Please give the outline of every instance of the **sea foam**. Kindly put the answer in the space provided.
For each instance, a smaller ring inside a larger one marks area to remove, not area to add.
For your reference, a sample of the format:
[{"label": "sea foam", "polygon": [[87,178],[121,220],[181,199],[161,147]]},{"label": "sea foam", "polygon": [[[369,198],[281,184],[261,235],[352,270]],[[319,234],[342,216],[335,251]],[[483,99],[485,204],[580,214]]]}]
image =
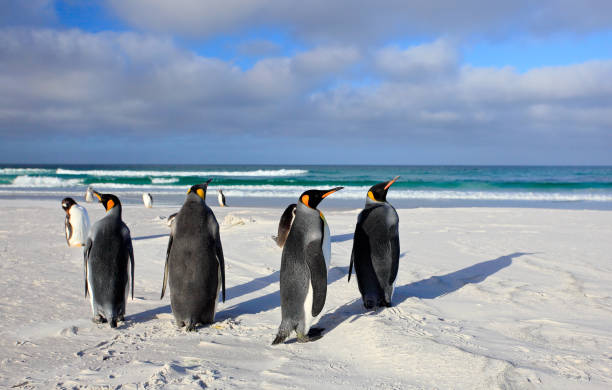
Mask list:
[{"label": "sea foam", "polygon": [[111,176],[118,177],[197,177],[224,176],[249,177],[255,177],[259,176],[268,177],[298,176],[308,173],[308,170],[296,169],[284,169],[268,170],[262,169],[242,171],[217,171],[213,170],[209,171],[159,171],[149,170],[145,171],[121,170],[72,170],[60,168],[56,170],[56,174],[61,175],[87,175],[99,177],[107,177]]}]

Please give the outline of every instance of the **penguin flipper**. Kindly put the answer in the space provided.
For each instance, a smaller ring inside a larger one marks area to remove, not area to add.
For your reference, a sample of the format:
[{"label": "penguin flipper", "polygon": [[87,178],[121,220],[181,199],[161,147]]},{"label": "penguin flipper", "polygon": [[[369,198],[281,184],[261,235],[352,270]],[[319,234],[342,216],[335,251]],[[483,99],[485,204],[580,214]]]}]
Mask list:
[{"label": "penguin flipper", "polygon": [[134,258],[133,247],[130,238],[129,245],[129,255],[130,259],[131,277],[131,291],[132,301],[134,298],[134,275],[135,263]]},{"label": "penguin flipper", "polygon": [[172,231],[169,238],[169,240],[167,250],[166,259],[164,269],[164,274],[162,288],[160,299],[163,299],[165,292],[166,287],[168,278],[168,271],[169,273],[168,265],[168,261],[173,241],[173,236]]},{"label": "penguin flipper", "polygon": [[220,238],[218,228],[215,235],[216,245],[216,254],[220,269],[221,276],[222,290],[222,297],[224,303],[226,298],[225,277],[225,272],[224,257]]},{"label": "penguin flipper", "polygon": [[87,277],[88,269],[87,271],[88,265],[88,260],[90,253],[92,245],[92,241],[89,237],[86,244],[86,246],[84,249],[84,281],[85,293],[85,297],[87,297],[88,293],[88,282]]},{"label": "penguin flipper", "polygon": [[308,253],[314,253],[314,255],[307,257],[306,261],[310,274],[310,279],[313,289],[313,293],[312,316],[315,317],[321,312],[325,303],[327,287],[327,272],[325,259],[321,250],[321,241],[313,241],[308,246],[305,252]]},{"label": "penguin flipper", "polygon": [[390,240],[391,248],[391,260],[392,258],[391,271],[389,277],[389,284],[393,284],[395,281],[398,273],[400,248],[399,236],[395,236]]}]

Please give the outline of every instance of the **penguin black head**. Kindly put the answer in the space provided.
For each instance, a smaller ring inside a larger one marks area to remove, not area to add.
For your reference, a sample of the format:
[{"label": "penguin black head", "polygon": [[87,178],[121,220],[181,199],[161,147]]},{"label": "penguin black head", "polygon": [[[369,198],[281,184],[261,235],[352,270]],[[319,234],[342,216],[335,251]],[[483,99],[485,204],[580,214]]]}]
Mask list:
[{"label": "penguin black head", "polygon": [[107,212],[116,207],[121,206],[121,204],[119,200],[115,195],[111,194],[101,194],[94,190],[93,193],[98,199],[100,203],[104,206]]},{"label": "penguin black head", "polygon": [[309,207],[315,209],[322,200],[326,197],[337,191],[342,189],[344,187],[337,187],[332,189],[326,190],[309,190],[303,193],[300,197],[300,202]]},{"label": "penguin black head", "polygon": [[396,177],[389,181],[376,184],[370,188],[367,194],[368,198],[376,202],[386,202],[386,198],[387,192],[389,188],[400,176],[396,176]]},{"label": "penguin black head", "polygon": [[204,183],[194,185],[187,191],[187,195],[193,193],[200,197],[203,200],[205,200],[206,194],[206,192],[208,185],[213,179],[209,179]]},{"label": "penguin black head", "polygon": [[76,203],[73,198],[67,197],[62,200],[62,207],[68,214],[68,210]]}]

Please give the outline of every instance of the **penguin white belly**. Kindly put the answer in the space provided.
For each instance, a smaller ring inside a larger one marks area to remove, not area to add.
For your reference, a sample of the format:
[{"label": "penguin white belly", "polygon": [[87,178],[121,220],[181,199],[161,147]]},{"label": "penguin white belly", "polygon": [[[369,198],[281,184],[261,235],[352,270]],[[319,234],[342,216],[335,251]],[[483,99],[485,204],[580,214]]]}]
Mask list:
[{"label": "penguin white belly", "polygon": [[323,231],[322,250],[324,257],[326,265],[326,268],[329,269],[331,260],[331,249],[330,230],[328,225],[325,220],[326,219],[323,219],[324,225]]},{"label": "penguin white belly", "polygon": [[78,205],[74,205],[69,209],[70,214],[69,221],[72,227],[72,235],[69,240],[69,246],[74,247],[80,247],[85,245],[86,243],[89,231],[89,219],[87,211],[82,207]]},{"label": "penguin white belly", "polygon": [[143,202],[146,208],[152,208],[152,197],[147,193],[142,194]]},{"label": "penguin white belly", "polygon": [[309,279],[308,284],[308,291],[304,303],[304,324],[305,329],[304,334],[308,334],[314,319],[312,315],[313,297],[313,292],[312,283]]}]

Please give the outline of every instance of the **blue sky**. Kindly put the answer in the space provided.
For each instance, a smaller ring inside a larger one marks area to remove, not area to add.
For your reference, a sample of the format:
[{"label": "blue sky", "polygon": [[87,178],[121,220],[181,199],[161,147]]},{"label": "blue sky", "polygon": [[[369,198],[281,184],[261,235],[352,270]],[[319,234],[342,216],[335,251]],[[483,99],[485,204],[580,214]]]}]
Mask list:
[{"label": "blue sky", "polygon": [[121,0],[83,2],[34,0],[29,2],[10,0],[0,6],[0,163],[103,163],[438,164],[612,164],[612,4],[600,0],[496,3],[476,0],[462,2],[428,1],[353,2],[348,0],[299,2],[274,0],[261,1]]}]

